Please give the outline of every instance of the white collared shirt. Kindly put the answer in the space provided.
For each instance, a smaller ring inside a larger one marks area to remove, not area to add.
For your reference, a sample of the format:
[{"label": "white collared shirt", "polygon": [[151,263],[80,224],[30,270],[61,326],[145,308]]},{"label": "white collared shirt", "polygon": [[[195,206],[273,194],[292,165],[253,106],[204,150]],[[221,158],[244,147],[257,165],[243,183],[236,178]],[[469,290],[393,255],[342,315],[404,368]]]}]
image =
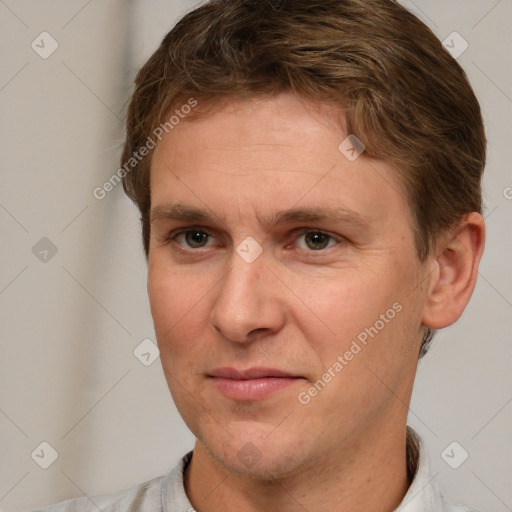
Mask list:
[{"label": "white collared shirt", "polygon": [[407,445],[408,457],[413,460],[411,462],[414,467],[414,478],[408,490],[401,503],[395,512],[478,512],[474,509],[462,504],[458,504],[443,496],[440,490],[434,481],[434,477],[430,476],[429,457],[423,442],[417,433],[411,427],[407,427]]},{"label": "white collared shirt", "polygon": [[[192,455],[192,451],[185,455],[175,467],[167,474],[131,488],[111,495],[94,497],[83,497],[65,501],[48,507],[32,510],[44,512],[97,512],[99,508],[104,512],[195,512],[185,492],[183,478],[183,472]],[[414,477],[410,486],[400,505],[394,512],[477,512],[476,510],[464,505],[455,503],[443,496],[429,472],[429,458],[421,438],[408,426],[408,461]]]}]

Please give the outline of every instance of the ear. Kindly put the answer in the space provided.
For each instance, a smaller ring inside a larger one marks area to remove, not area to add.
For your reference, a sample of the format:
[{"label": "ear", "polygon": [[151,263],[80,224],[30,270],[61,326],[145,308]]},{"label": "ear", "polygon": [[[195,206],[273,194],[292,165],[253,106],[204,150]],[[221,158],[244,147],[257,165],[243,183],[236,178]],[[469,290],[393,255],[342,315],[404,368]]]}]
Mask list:
[{"label": "ear", "polygon": [[437,245],[433,263],[434,267],[429,284],[423,312],[422,321],[423,325],[432,329],[438,329],[446,327],[456,322],[464,310],[474,290],[478,273],[478,268],[484,248],[485,234],[485,226],[483,217],[475,211],[464,216],[458,225],[440,240]]}]

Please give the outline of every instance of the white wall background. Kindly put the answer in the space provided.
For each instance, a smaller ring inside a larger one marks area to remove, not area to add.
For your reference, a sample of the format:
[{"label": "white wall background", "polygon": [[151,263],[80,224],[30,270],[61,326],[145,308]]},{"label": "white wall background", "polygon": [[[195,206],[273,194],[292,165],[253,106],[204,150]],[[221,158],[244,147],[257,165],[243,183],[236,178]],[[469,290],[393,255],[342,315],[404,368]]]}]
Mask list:
[{"label": "white wall background", "polygon": [[[0,217],[1,240],[0,283],[0,509],[16,511],[41,506],[72,497],[114,492],[167,472],[193,444],[193,438],[181,420],[171,400],[158,360],[147,368],[134,357],[133,350],[145,337],[155,340],[145,286],[146,268],[140,240],[138,213],[119,186],[100,202],[91,193],[116,171],[123,135],[121,122],[134,74],[180,15],[194,6],[185,0],[67,0],[0,0],[0,84],[1,154]],[[489,141],[489,158],[485,179],[488,237],[477,290],[459,323],[438,334],[436,344],[420,364],[409,421],[425,438],[431,457],[432,475],[454,497],[486,511],[504,512],[512,509],[512,375],[512,271],[510,266],[512,197],[511,145],[512,91],[512,2],[508,0],[404,0],[404,5],[418,14],[442,40],[456,30],[470,43],[460,59],[482,104]],[[454,471],[439,455],[454,440],[470,454],[468,460]],[[58,452],[58,459],[46,470],[35,463],[30,454],[45,440]],[[35,39],[41,53],[50,49],[50,39],[38,37],[45,30],[58,42],[58,49],[45,60],[30,47]],[[54,256],[46,241],[38,250],[50,250],[44,263],[31,250],[45,236],[58,249]]]}]

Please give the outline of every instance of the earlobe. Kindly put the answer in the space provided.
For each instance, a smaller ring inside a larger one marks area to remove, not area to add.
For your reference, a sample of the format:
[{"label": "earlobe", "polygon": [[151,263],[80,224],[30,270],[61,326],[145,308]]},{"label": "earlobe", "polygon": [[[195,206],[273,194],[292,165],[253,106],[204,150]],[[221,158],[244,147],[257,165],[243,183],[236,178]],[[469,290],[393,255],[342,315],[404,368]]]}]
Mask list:
[{"label": "earlobe", "polygon": [[484,219],[479,213],[473,212],[464,216],[459,224],[446,236],[438,242],[437,258],[435,257],[435,270],[432,274],[423,312],[422,323],[432,329],[438,329],[446,327],[454,323],[462,314],[474,290],[478,273],[478,268],[484,248],[485,234]]}]

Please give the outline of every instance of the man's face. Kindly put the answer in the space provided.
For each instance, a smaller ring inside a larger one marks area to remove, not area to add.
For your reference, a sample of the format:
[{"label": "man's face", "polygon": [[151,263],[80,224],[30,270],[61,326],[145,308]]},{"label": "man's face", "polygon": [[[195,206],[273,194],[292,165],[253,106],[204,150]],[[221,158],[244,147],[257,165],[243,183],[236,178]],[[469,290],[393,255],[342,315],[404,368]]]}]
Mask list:
[{"label": "man's face", "polygon": [[[410,208],[392,167],[362,156],[352,161],[354,151],[340,151],[339,144],[347,137],[329,107],[312,108],[288,93],[270,99],[232,102],[202,120],[182,121],[160,142],[152,158],[151,181],[152,224],[149,257],[148,291],[163,368],[175,403],[188,426],[214,459],[233,471],[269,478],[293,474],[330,458],[349,456],[373,439],[396,428],[403,431],[422,334],[421,319],[424,304],[426,268],[418,260],[413,241]],[[202,210],[212,218],[173,218],[178,206]],[[301,210],[295,215],[278,219],[289,210]],[[306,215],[325,211],[326,219]]]}]

